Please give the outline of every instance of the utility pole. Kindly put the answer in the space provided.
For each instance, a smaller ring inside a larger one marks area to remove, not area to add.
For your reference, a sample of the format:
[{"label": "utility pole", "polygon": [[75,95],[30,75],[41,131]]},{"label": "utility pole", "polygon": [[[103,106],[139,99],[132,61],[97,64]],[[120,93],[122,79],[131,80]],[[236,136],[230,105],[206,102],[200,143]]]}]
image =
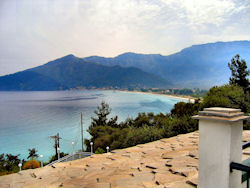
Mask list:
[{"label": "utility pole", "polygon": [[84,151],[83,146],[83,122],[82,111],[81,113],[81,133],[82,147],[82,153]]},{"label": "utility pole", "polygon": [[57,147],[60,148],[59,142],[60,136],[59,138],[59,133],[57,133]]},{"label": "utility pole", "polygon": [[54,139],[55,143],[54,145],[56,156],[58,156],[57,149],[57,144],[58,146],[57,142],[58,144],[57,135],[54,136],[50,136],[50,138]]},{"label": "utility pole", "polygon": [[61,138],[59,137],[59,133],[56,134],[58,135],[50,136],[50,138],[54,139],[55,143],[54,146],[56,154],[57,157],[58,155],[59,141]]}]

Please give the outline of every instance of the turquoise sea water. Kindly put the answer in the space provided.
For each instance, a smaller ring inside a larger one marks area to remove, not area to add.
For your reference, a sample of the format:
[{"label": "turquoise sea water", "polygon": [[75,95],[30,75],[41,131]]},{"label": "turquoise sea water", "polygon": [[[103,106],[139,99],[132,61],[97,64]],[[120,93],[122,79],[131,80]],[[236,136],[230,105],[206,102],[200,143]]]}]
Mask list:
[{"label": "turquoise sea water", "polygon": [[60,150],[67,153],[72,153],[72,141],[76,142],[74,151],[81,149],[80,124],[80,113],[83,112],[84,130],[84,138],[90,138],[86,130],[90,124],[91,118],[94,114],[93,112],[96,108],[103,101],[107,102],[113,110],[111,116],[118,115],[118,121],[123,121],[128,117],[136,117],[139,112],[143,112],[166,113],[170,111],[174,104],[182,100],[164,96],[148,94],[134,93],[126,92],[93,90],[91,91],[61,91],[39,92],[0,92],[0,153],[20,154],[21,159],[27,157],[29,148],[37,148],[39,155],[43,153],[44,160],[48,160],[50,156],[54,154],[53,140],[48,137],[59,133],[61,138],[60,143]]}]

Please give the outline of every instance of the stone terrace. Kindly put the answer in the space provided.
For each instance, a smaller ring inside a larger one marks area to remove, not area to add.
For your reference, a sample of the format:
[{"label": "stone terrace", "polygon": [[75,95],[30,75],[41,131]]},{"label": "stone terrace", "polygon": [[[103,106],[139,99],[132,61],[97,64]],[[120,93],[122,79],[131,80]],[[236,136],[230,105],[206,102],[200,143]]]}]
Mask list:
[{"label": "stone terrace", "polygon": [[[119,150],[115,150],[110,153],[99,155],[93,155],[90,157],[74,161],[56,164],[51,167],[48,166],[43,168],[23,171],[19,173],[0,177],[0,187],[65,187],[69,188],[73,187],[100,188],[112,188],[116,187],[125,188],[141,187],[146,188],[160,187],[175,188],[189,188],[196,187],[198,182],[198,144],[199,132],[194,132],[188,134],[180,135],[170,138],[163,139],[153,142]],[[243,131],[243,141],[250,141],[250,131]],[[250,150],[248,149],[243,151],[243,160],[249,158]]]}]

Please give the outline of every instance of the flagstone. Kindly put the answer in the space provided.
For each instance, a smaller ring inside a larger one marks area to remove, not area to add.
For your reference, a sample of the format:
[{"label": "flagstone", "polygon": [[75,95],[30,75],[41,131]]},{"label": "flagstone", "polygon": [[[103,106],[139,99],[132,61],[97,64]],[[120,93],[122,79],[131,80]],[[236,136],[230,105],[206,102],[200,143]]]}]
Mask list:
[{"label": "flagstone", "polygon": [[[179,135],[175,137],[163,139],[157,141],[128,148],[115,150],[111,152],[103,154],[95,154],[90,157],[68,162],[54,164],[53,167],[49,166],[37,169],[29,170],[24,170],[18,173],[0,177],[0,187],[28,187],[63,187],[72,188],[76,187],[95,188],[103,187],[132,188],[144,187],[153,188],[160,188],[164,187],[171,188],[194,188],[198,183],[198,132],[191,133]],[[243,141],[250,141],[250,131],[243,131]],[[249,158],[249,147],[243,151],[242,159],[246,159]]]}]

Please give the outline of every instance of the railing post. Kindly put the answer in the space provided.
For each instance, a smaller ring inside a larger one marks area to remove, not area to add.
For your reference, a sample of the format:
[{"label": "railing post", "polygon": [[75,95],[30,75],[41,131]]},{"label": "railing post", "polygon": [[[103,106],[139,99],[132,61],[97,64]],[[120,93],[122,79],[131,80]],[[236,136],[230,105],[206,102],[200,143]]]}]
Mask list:
[{"label": "railing post", "polygon": [[242,159],[242,140],[243,120],[248,118],[239,109],[225,108],[214,107],[212,108],[205,108],[204,111],[200,111],[198,115],[192,118],[199,119],[199,177],[198,188],[232,188],[241,187],[241,172],[235,170],[232,172],[230,172],[230,162],[236,162],[241,163]]}]

